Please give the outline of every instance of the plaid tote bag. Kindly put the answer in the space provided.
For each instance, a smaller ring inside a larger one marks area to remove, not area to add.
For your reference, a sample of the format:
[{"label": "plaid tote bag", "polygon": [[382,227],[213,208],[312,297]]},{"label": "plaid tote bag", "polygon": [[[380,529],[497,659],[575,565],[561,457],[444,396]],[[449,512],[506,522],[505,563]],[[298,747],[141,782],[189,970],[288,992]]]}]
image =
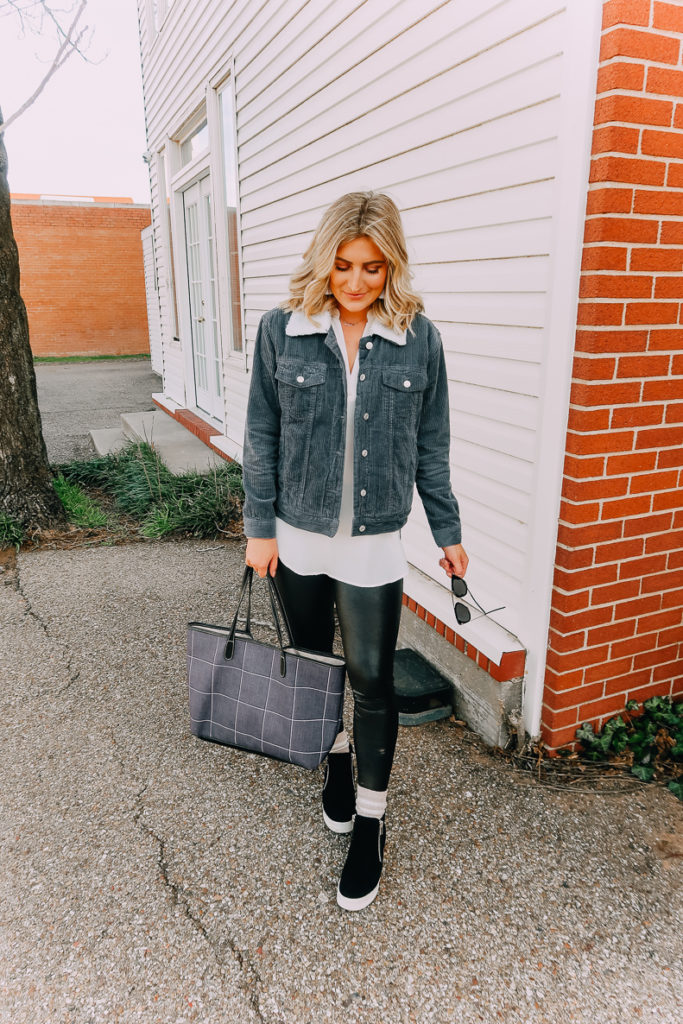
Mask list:
[{"label": "plaid tote bag", "polygon": [[[250,635],[253,569],[246,567],[235,614],[230,628],[195,622],[189,623],[187,637],[187,665],[191,733],[199,738],[270,756],[312,769],[318,766],[328,754],[340,727],[345,675],[344,659],[329,654],[297,648],[293,644],[287,616],[274,580],[267,575],[271,609],[278,638],[278,647],[257,641]],[[238,618],[245,595],[247,599],[245,629],[237,629]],[[283,640],[283,625],[289,642]]]}]

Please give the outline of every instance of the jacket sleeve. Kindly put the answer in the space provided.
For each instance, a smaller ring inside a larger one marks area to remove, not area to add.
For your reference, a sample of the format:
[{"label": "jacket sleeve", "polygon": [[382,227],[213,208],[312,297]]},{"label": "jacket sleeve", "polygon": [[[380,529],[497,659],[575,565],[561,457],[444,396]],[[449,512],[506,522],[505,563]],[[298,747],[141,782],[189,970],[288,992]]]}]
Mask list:
[{"label": "jacket sleeve", "polygon": [[417,439],[418,456],[416,478],[416,483],[435,543],[441,547],[461,543],[461,526],[458,503],[451,490],[450,475],[450,417],[447,376],[442,342],[437,330],[430,324],[431,339],[429,365],[429,384],[425,391]]},{"label": "jacket sleeve", "polygon": [[276,534],[276,521],[277,472],[280,436],[280,409],[275,378],[275,353],[264,315],[260,322],[256,338],[247,409],[243,454],[243,482],[245,497],[243,512],[244,531],[247,538],[274,538]]}]

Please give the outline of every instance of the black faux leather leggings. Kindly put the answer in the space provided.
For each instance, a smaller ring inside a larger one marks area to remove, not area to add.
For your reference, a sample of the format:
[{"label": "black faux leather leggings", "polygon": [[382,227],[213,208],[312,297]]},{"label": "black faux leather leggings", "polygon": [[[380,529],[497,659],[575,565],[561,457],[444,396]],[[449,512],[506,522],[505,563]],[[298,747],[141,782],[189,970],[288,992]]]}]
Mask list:
[{"label": "black faux leather leggings", "polygon": [[336,604],[349,681],[354,697],[354,739],[359,785],[375,791],[387,790],[394,754],[398,730],[398,714],[393,685],[393,661],[400,620],[403,580],[376,587],[359,587],[337,581],[325,575],[306,576],[297,574],[279,561],[275,577],[293,633],[293,641],[303,648],[332,652],[334,633],[334,608]]}]

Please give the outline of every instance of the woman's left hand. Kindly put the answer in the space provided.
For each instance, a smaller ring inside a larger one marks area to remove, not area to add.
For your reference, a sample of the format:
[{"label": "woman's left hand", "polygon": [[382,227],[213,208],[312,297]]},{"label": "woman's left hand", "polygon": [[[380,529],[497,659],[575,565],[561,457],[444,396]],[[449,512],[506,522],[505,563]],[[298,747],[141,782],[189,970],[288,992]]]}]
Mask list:
[{"label": "woman's left hand", "polygon": [[461,544],[457,544],[444,547],[443,549],[445,557],[439,560],[439,564],[445,571],[449,577],[455,576],[464,577],[469,561],[467,554]]}]

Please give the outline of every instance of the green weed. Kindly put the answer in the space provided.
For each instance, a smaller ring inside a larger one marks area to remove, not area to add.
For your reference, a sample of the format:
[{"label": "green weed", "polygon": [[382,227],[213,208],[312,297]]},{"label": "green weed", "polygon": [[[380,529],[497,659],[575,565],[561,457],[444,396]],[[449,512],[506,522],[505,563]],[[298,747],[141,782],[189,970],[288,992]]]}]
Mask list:
[{"label": "green weed", "polygon": [[69,521],[75,525],[84,528],[99,528],[107,525],[108,519],[106,514],[85,492],[80,486],[65,479],[63,475],[58,475],[54,481],[54,487],[64,507]]},{"label": "green weed", "polygon": [[118,508],[123,512],[135,518],[142,519],[151,508],[164,501],[173,490],[173,476],[161,460],[152,446],[146,443],[133,443],[120,453],[115,471],[107,488],[114,497]]},{"label": "green weed", "polygon": [[102,491],[112,496],[117,510],[140,523],[139,531],[144,537],[159,538],[177,533],[188,534],[198,537],[209,537],[234,532],[234,522],[240,517],[243,495],[241,469],[236,463],[227,463],[206,473],[190,472],[178,475],[172,474],[160,459],[152,445],[142,442],[131,442],[117,453],[84,461],[77,461],[58,467],[61,474],[73,484]]},{"label": "green weed", "polygon": [[5,513],[0,512],[0,549],[14,547],[18,550],[23,542],[25,534],[22,525]]},{"label": "green weed", "polygon": [[144,536],[151,539],[159,539],[175,532],[178,528],[178,520],[169,506],[164,504],[159,504],[150,510],[146,515],[140,527],[140,533]]},{"label": "green weed", "polygon": [[[583,724],[575,733],[584,748],[585,755],[589,760],[600,761],[618,759],[631,765],[631,773],[645,782],[673,773],[674,777],[668,784],[668,788],[679,798],[683,798],[683,701],[675,702],[669,696],[654,696],[641,704],[633,699],[627,703],[624,715],[619,715],[606,722],[601,732],[596,734],[591,724]],[[638,715],[629,713],[638,711],[642,706],[642,712]]]},{"label": "green weed", "polygon": [[84,487],[108,491],[117,467],[119,457],[116,453],[103,456],[99,456],[86,460],[74,460],[68,463],[53,466],[53,471],[62,476],[71,483]]}]

